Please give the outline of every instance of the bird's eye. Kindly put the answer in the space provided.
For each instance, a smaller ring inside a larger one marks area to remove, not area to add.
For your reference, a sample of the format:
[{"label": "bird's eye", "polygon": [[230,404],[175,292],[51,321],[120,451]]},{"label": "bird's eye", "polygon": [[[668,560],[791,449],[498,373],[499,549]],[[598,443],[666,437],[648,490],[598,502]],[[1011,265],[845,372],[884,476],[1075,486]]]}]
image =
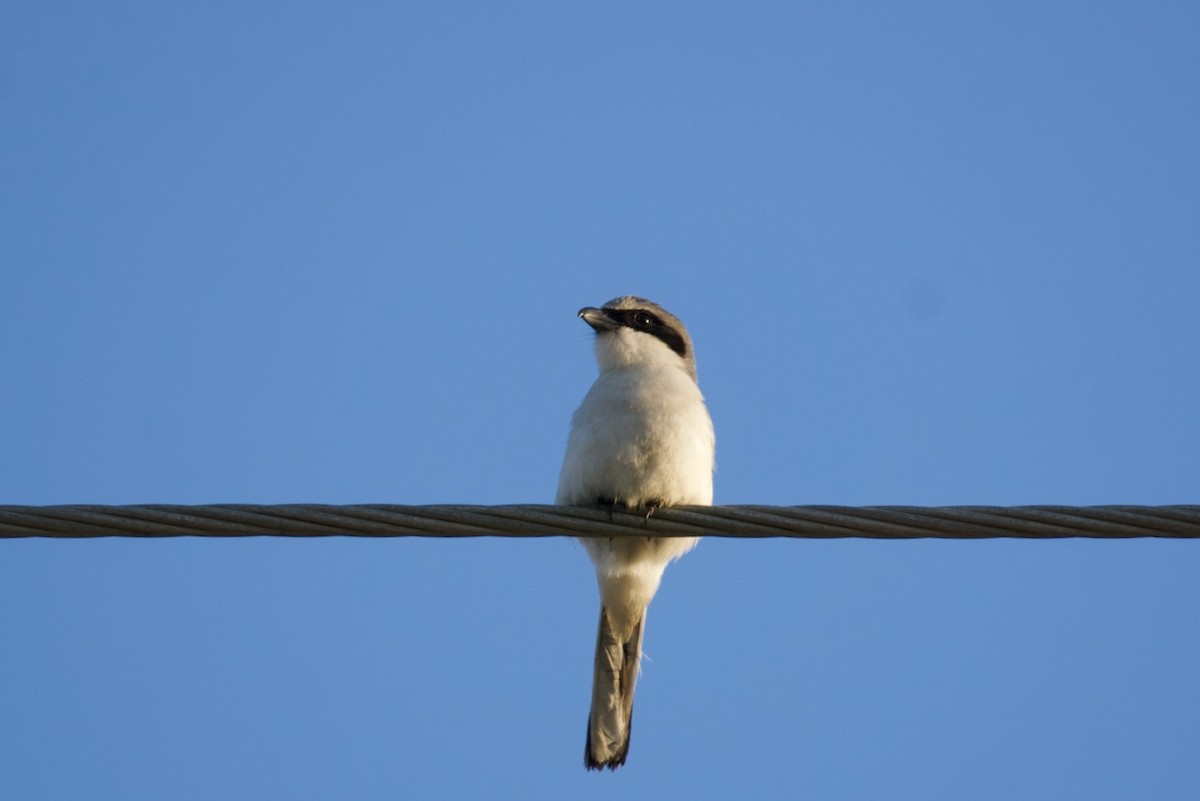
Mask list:
[{"label": "bird's eye", "polygon": [[636,325],[641,328],[650,328],[654,323],[654,318],[648,312],[641,311],[635,315],[634,320]]}]

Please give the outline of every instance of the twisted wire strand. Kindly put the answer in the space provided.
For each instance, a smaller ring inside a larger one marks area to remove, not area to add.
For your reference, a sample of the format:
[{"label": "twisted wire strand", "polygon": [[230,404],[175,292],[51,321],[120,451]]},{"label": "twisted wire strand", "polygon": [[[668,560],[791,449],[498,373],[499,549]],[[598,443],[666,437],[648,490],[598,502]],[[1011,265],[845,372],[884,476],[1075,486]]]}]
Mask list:
[{"label": "twisted wire strand", "polygon": [[1154,506],[958,506],[936,507],[884,506],[694,506],[656,509],[649,517],[644,511],[615,508],[538,505],[330,505],[308,504],[268,505],[221,504],[215,505],[136,505],[0,506],[0,538],[46,537],[59,538],[204,536],[209,537],[273,536],[306,537],[341,536],[382,537],[409,536],[439,537],[676,536],[909,539],[916,538],[978,539],[985,538],[1200,538],[1200,505]]}]

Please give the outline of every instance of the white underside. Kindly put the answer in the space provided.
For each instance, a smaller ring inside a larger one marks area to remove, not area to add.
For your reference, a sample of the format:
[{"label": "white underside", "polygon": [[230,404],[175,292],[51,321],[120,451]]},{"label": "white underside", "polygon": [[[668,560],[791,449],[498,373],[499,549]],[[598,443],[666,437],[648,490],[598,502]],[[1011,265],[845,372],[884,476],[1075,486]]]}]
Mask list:
[{"label": "white underside", "polygon": [[[629,507],[652,505],[709,505],[712,501],[714,435],[711,421],[696,382],[674,363],[651,363],[603,370],[574,415],[556,498],[558,504],[593,504],[607,500]],[[697,538],[588,538],[580,539],[595,565],[603,603],[619,618],[638,617],[655,593],[666,565],[695,546]]]}]

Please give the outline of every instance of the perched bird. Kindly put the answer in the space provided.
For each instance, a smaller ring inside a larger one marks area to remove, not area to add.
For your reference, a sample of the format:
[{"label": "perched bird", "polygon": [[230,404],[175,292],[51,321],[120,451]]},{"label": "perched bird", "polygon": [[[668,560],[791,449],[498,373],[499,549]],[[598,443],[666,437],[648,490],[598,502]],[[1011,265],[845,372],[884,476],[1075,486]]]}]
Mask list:
[{"label": "perched bird", "polygon": [[[556,497],[556,504],[617,506],[651,513],[660,506],[712,504],[715,432],[698,385],[691,339],[680,320],[653,302],[629,295],[610,301],[600,308],[585,307],[577,314],[595,330],[594,350],[600,373],[573,417]],[[639,668],[646,613],[667,564],[696,546],[697,538],[646,537],[581,538],[595,567],[601,602],[585,760],[587,769],[616,768],[625,763],[629,745],[634,690]]]}]

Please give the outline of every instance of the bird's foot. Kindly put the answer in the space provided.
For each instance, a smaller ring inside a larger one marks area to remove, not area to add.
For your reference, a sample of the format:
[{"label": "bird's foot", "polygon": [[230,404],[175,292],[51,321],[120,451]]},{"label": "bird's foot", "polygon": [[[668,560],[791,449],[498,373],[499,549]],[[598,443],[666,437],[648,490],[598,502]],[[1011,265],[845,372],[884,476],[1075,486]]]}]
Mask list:
[{"label": "bird's foot", "polygon": [[616,499],[609,497],[599,497],[596,501],[597,505],[606,509],[608,513],[609,522],[613,523],[613,510],[618,506],[624,509],[624,504],[619,504]]},{"label": "bird's foot", "polygon": [[644,514],[644,523],[648,522],[649,518],[660,508],[665,505],[660,500],[656,499],[652,499],[645,502],[642,507]]}]

